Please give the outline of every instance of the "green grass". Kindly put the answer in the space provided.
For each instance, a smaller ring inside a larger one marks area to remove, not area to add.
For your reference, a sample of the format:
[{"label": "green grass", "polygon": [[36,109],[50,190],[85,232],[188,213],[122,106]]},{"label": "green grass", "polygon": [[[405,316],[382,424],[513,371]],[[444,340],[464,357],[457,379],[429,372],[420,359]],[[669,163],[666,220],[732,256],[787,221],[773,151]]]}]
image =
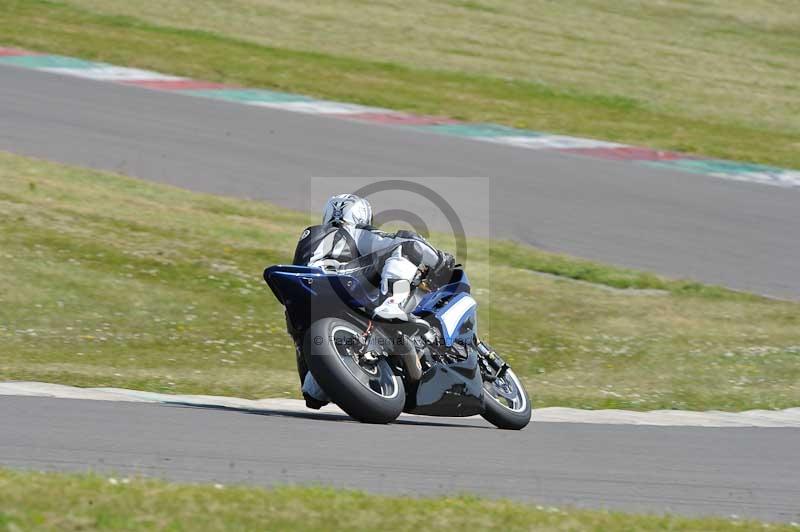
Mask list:
[{"label": "green grass", "polygon": [[237,486],[176,484],[153,480],[106,477],[95,475],[75,475],[16,472],[0,469],[0,531],[35,530],[157,530],[180,531],[233,530],[432,530],[506,530],[577,531],[594,530],[718,532],[744,530],[797,530],[791,526],[710,518],[693,519],[670,516],[651,516],[524,505],[503,500],[493,501],[465,496],[431,498],[390,497],[370,495],[361,492],[319,487],[283,487],[270,490]]},{"label": "green grass", "polygon": [[340,0],[328,2],[265,0],[141,0],[133,3],[104,0],[68,0],[63,2],[0,0],[2,43],[207,79],[298,92],[321,97],[548,131],[608,139],[725,158],[800,168],[800,85],[796,74],[800,69],[800,13],[791,1],[712,0],[705,2],[654,2],[595,0],[564,2],[515,0],[371,2]]},{"label": "green grass", "polygon": [[[310,216],[263,203],[203,195],[111,174],[53,164],[0,152],[0,380],[37,380],[84,386],[116,386],[163,392],[220,394],[252,398],[298,396],[292,344],[284,329],[283,311],[260,277],[265,265],[289,261],[298,235],[311,221]],[[507,358],[529,386],[537,406],[718,409],[729,410],[794,407],[800,405],[800,305],[588,262],[508,243],[471,240],[468,270],[480,304],[481,329],[489,341]]]}]

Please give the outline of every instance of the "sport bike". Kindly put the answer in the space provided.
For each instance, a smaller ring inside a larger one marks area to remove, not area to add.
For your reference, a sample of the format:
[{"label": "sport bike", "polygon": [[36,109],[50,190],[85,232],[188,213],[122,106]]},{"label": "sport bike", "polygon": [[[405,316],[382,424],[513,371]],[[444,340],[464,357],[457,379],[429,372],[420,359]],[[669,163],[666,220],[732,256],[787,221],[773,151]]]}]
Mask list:
[{"label": "sport bike", "polygon": [[481,416],[501,429],[521,429],[529,423],[532,414],[529,396],[517,375],[493,349],[479,339],[477,332],[477,302],[470,294],[470,284],[463,269],[457,268],[448,280],[436,287],[426,279],[415,289],[408,307],[416,318],[412,321],[383,321],[372,317],[372,311],[379,303],[380,291],[367,276],[356,271],[340,273],[307,266],[277,265],[265,269],[264,279],[286,311],[287,325],[295,338],[306,366],[326,394],[353,419],[369,423],[390,423],[403,412],[435,416]]}]

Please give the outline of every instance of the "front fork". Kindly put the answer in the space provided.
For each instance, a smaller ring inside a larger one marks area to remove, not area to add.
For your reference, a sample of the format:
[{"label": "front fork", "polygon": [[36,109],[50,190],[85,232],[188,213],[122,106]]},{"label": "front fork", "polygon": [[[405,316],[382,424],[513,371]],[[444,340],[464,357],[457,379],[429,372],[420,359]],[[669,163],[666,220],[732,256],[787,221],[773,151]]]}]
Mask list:
[{"label": "front fork", "polygon": [[502,379],[509,368],[508,364],[489,346],[481,341],[476,339],[476,347],[478,351],[480,360],[482,376],[484,381],[493,382],[498,379]]}]

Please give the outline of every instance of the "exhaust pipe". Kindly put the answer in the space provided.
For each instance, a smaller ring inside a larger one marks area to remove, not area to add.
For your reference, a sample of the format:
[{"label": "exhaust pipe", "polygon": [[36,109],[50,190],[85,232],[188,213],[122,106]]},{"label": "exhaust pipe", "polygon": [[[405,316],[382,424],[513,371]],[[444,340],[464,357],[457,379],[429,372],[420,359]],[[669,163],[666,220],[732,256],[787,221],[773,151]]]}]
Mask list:
[{"label": "exhaust pipe", "polygon": [[403,361],[408,377],[411,382],[415,382],[419,381],[422,375],[422,369],[419,357],[414,343],[406,336],[401,333],[398,336],[395,345],[394,353]]}]

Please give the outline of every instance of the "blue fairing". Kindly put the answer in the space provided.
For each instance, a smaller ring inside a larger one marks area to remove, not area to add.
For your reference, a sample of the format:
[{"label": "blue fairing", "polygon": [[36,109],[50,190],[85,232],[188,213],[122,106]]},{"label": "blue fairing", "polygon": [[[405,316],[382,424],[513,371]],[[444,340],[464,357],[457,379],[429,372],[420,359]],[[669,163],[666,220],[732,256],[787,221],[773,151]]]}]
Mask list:
[{"label": "blue fairing", "polygon": [[326,315],[334,315],[335,310],[344,306],[353,309],[361,309],[373,307],[379,296],[377,290],[353,276],[325,273],[321,268],[289,265],[278,265],[265,269],[264,278],[281,304],[285,306],[290,319],[297,330],[304,330],[317,318]]},{"label": "blue fairing", "polygon": [[471,344],[476,331],[477,319],[477,303],[467,292],[462,292],[449,299],[446,304],[436,311],[435,316],[441,325],[441,329],[445,345],[450,346],[457,342],[464,344]]},{"label": "blue fairing", "polygon": [[[321,269],[313,267],[288,265],[278,265],[265,269],[264,278],[281,304],[285,306],[290,319],[296,329],[305,330],[317,317],[327,315],[337,307],[344,307],[369,314],[378,302],[380,295],[377,289],[356,276],[326,273]],[[457,341],[470,341],[474,335],[477,306],[469,295],[470,285],[466,275],[462,270],[456,270],[450,283],[424,296],[413,313],[420,316],[434,315],[440,323],[445,343],[450,346]]]},{"label": "blue fairing", "polygon": [[354,308],[364,307],[377,301],[377,295],[374,291],[364,288],[363,283],[353,276],[326,273],[320,268],[301,266],[284,266],[280,265],[268,268],[264,273],[264,278],[273,291],[280,302],[285,305],[312,297],[317,298],[332,296],[338,296],[348,305]]},{"label": "blue fairing", "polygon": [[471,305],[465,305],[464,297],[474,302],[470,295],[470,284],[465,271],[455,270],[451,282],[428,294],[423,298],[413,312],[421,317],[432,313],[440,322],[444,341],[447,346],[452,346],[456,341],[470,343],[474,337],[476,322],[476,312],[477,304]]}]

